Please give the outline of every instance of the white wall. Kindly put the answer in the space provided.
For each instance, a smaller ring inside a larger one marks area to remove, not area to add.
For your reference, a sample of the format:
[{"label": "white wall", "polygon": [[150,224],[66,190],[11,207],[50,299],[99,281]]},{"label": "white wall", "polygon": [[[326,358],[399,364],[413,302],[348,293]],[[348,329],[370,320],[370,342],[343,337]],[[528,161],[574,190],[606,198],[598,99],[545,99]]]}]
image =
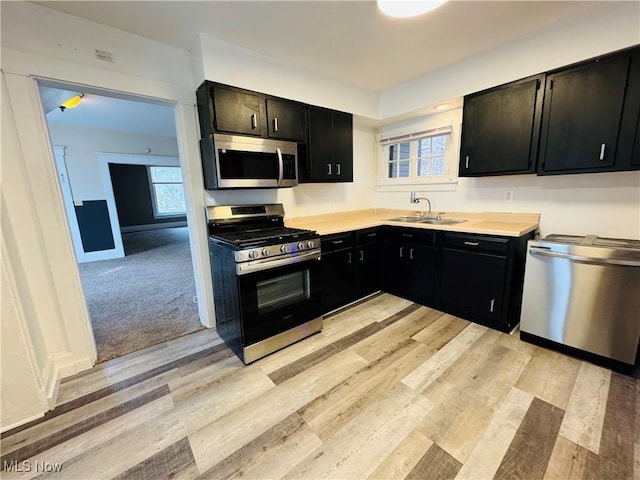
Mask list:
[{"label": "white wall", "polygon": [[362,128],[354,127],[354,183],[346,183],[301,184],[294,188],[238,190],[205,191],[207,205],[225,204],[270,203],[283,203],[287,216],[297,216],[318,214],[330,212],[371,208],[374,200],[375,166],[372,162],[375,139],[374,131]]},{"label": "white wall", "polygon": [[374,119],[378,119],[378,94],[339,82],[334,79],[302,70],[268,56],[252,51],[206,35],[200,34],[194,46],[192,58],[195,76],[195,87],[205,79],[311,104],[348,112]]},{"label": "white wall", "polygon": [[65,146],[65,159],[74,200],[98,200],[106,198],[96,152],[115,153],[144,154],[147,148],[151,149],[151,155],[178,157],[178,150],[177,139],[173,137],[127,133],[118,131],[49,123],[49,131],[53,145]]}]

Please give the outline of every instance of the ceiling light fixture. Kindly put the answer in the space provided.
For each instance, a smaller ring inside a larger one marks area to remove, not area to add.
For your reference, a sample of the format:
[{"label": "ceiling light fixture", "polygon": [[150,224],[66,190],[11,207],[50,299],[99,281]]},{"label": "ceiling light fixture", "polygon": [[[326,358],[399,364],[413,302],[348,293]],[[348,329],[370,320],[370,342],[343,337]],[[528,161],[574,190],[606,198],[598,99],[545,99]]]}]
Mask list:
[{"label": "ceiling light fixture", "polygon": [[451,104],[449,103],[441,103],[443,104],[438,104],[433,107],[433,109],[439,111],[443,111],[448,109],[451,108]]},{"label": "ceiling light fixture", "polygon": [[385,15],[397,18],[407,18],[421,15],[435,9],[447,1],[447,0],[424,1],[422,0],[377,0],[378,7]]},{"label": "ceiling light fixture", "polygon": [[73,97],[69,99],[64,102],[59,106],[60,110],[64,112],[66,109],[71,108],[75,108],[80,102],[84,96],[84,95],[85,94],[81,93],[80,94]]}]

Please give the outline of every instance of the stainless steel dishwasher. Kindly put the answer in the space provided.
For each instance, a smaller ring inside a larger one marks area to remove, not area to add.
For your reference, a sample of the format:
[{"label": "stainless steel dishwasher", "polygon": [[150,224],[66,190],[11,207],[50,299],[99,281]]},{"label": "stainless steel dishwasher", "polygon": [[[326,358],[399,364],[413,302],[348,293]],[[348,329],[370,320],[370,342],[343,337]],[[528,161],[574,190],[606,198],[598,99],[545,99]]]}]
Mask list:
[{"label": "stainless steel dishwasher", "polygon": [[634,365],[640,336],[640,240],[611,239],[594,236],[550,235],[541,240],[528,241],[520,331],[522,339],[534,342],[543,339],[629,365]]}]

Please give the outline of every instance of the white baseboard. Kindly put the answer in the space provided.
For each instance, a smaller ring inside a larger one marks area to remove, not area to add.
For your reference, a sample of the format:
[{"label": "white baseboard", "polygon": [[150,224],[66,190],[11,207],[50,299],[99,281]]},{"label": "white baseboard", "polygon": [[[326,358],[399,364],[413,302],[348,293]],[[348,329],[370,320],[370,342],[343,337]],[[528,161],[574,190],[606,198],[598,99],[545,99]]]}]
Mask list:
[{"label": "white baseboard", "polygon": [[1,430],[0,428],[0,433],[4,433],[5,432],[21,426],[28,423],[43,417],[45,413],[46,412],[43,412],[30,417],[29,417],[7,426],[2,426]]},{"label": "white baseboard", "polygon": [[180,227],[187,226],[186,220],[181,221],[170,222],[140,225],[124,227],[121,227],[121,233],[129,233],[156,229],[167,228]]},{"label": "white baseboard", "polygon": [[70,376],[93,367],[93,362],[89,356],[74,360],[72,353],[60,353],[51,355],[44,374],[45,388],[45,396],[50,409],[54,408],[56,404],[59,387],[62,378]]}]

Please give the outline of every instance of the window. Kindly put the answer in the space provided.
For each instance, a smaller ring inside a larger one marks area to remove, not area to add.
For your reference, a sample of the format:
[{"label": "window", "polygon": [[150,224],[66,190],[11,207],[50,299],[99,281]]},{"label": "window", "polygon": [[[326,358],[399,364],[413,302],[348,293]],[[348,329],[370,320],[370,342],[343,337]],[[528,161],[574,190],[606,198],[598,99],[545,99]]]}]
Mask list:
[{"label": "window", "polygon": [[404,186],[408,188],[417,185],[457,184],[457,163],[458,157],[453,143],[452,126],[443,126],[436,128],[408,133],[403,132],[393,135],[379,135],[379,141],[380,149],[379,188],[390,187],[394,189]]},{"label": "window", "polygon": [[168,167],[148,166],[154,210],[154,216],[158,217],[167,216],[180,216],[186,214],[186,207],[182,175],[180,167]]}]

